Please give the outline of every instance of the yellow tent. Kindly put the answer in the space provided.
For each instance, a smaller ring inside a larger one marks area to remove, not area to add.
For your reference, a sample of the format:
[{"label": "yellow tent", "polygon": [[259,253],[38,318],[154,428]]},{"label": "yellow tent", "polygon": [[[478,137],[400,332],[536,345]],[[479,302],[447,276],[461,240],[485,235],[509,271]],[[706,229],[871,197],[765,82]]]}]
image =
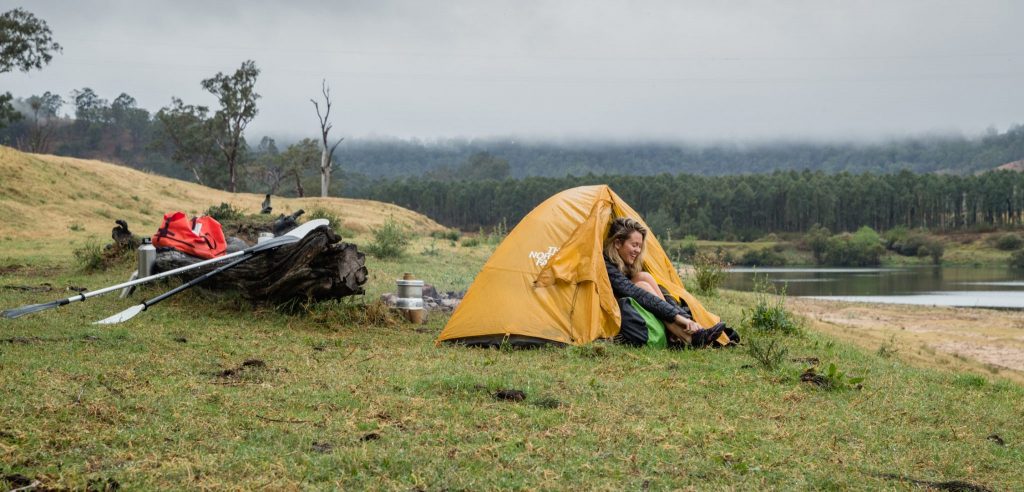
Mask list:
[{"label": "yellow tent", "polygon": [[[471,344],[494,344],[498,343],[531,344],[551,342],[580,345],[601,338],[610,338],[618,334],[621,317],[617,301],[613,295],[603,259],[603,241],[607,234],[613,217],[628,217],[641,220],[640,216],[606,185],[573,188],[556,194],[532,210],[507,236],[481,270],[439,337],[437,342],[456,341]],[[648,233],[644,267],[669,293],[686,302],[697,322],[704,327],[711,327],[719,321],[718,316],[706,311],[698,301],[686,291],[674,267],[654,235]]]}]

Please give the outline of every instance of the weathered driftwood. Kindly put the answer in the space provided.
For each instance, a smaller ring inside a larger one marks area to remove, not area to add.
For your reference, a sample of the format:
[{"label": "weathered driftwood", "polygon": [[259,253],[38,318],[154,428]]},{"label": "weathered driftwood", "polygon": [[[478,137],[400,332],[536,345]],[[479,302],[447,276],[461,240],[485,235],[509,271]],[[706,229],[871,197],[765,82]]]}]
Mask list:
[{"label": "weathered driftwood", "polygon": [[[340,237],[330,227],[322,227],[312,231],[299,242],[260,253],[252,259],[236,266],[199,285],[204,288],[214,290],[237,290],[248,299],[273,302],[277,304],[295,300],[322,300],[338,298],[365,293],[363,287],[367,279],[364,255],[353,244],[342,242]],[[202,260],[174,250],[158,251],[154,269],[158,272],[196,263]],[[184,281],[190,280],[210,271],[220,265],[213,265],[183,272],[180,277]]]}]

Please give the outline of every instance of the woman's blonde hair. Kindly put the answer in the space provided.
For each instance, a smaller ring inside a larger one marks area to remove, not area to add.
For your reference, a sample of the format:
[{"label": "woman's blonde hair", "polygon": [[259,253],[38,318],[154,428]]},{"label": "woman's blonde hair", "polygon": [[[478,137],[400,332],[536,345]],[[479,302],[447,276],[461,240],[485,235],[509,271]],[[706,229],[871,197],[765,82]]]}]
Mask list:
[{"label": "woman's blonde hair", "polygon": [[[604,253],[626,276],[631,278],[643,268],[644,255],[646,251],[646,239],[647,229],[637,220],[622,217],[614,219],[611,224],[609,233],[604,243]],[[633,232],[639,232],[642,237],[642,244],[640,253],[632,265],[627,265],[619,254],[615,244],[624,242],[631,236]]]}]

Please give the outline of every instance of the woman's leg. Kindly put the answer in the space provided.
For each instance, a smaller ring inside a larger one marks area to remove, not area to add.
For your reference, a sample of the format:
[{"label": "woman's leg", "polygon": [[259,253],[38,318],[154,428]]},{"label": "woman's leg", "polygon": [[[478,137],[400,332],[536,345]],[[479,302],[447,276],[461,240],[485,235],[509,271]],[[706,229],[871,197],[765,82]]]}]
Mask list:
[{"label": "woman's leg", "polygon": [[639,272],[631,278],[632,282],[638,286],[657,296],[660,300],[665,300],[664,295],[658,286],[652,275],[647,272]]}]

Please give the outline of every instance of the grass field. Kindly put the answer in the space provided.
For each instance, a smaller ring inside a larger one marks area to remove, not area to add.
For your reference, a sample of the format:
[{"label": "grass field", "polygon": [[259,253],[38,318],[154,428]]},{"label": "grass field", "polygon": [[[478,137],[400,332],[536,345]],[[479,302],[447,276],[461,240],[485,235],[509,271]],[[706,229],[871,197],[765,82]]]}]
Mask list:
[{"label": "grass field", "polygon": [[[413,490],[548,489],[862,489],[913,489],[917,481],[966,481],[995,490],[1017,490],[1023,482],[1024,389],[995,377],[914,368],[882,352],[869,352],[813,332],[781,339],[790,352],[779,370],[763,370],[744,350],[667,352],[630,349],[606,344],[527,351],[435,347],[433,341],[446,319],[436,315],[424,326],[405,325],[359,306],[393,287],[393,279],[408,270],[446,290],[465,288],[492,248],[487,244],[471,248],[423,237],[403,260],[366,262],[372,274],[367,299],[311,306],[305,314],[293,315],[196,290],[158,305],[122,326],[99,327],[89,324],[168,287],[155,285],[125,301],[108,296],[0,324],[0,474],[11,488],[23,479],[37,480],[47,487],[97,487],[116,483],[127,489],[275,489],[324,488]],[[48,281],[54,292],[0,291],[0,306],[6,307],[66,296],[67,285],[95,288],[122,280],[130,265],[104,274],[77,272],[70,258],[55,256],[44,267],[3,267],[0,286],[35,286]],[[799,379],[812,357],[865,379],[862,389],[823,389]],[[707,300],[710,308],[737,324],[751,296],[727,292]],[[524,401],[500,401],[491,395],[504,388],[524,391]]]},{"label": "grass field", "polygon": [[[776,369],[766,369],[743,347],[722,351],[651,351],[597,343],[588,346],[521,351],[471,349],[433,344],[447,317],[436,314],[422,327],[404,324],[373,301],[407,270],[446,291],[466,288],[495,245],[483,238],[477,246],[422,236],[400,260],[366,259],[370,274],[366,297],[308,306],[297,315],[196,289],[168,300],[123,325],[101,327],[90,324],[169,288],[173,283],[152,284],[125,301],[105,296],[0,324],[0,489],[36,484],[44,488],[152,490],[176,489],[589,490],[911,490],[961,482],[992,490],[1020,490],[1024,481],[1024,387],[998,376],[914,367],[890,350],[868,350],[811,329],[792,336],[759,334],[740,325],[753,295],[730,292],[704,298],[708,307],[741,330],[747,343],[775,339],[789,351]],[[0,309],[69,296],[68,287],[98,288],[125,280],[131,270],[130,260],[100,274],[81,271],[44,221],[19,225],[20,235],[0,243]],[[62,212],[83,225],[82,239],[105,238],[108,228],[87,206]],[[830,365],[864,380],[859,388],[846,377],[834,377],[830,387],[800,381],[805,368],[816,364],[819,375]],[[363,246],[372,241],[368,225],[353,221],[351,240]],[[497,399],[499,390],[523,391],[522,401]]]}]

